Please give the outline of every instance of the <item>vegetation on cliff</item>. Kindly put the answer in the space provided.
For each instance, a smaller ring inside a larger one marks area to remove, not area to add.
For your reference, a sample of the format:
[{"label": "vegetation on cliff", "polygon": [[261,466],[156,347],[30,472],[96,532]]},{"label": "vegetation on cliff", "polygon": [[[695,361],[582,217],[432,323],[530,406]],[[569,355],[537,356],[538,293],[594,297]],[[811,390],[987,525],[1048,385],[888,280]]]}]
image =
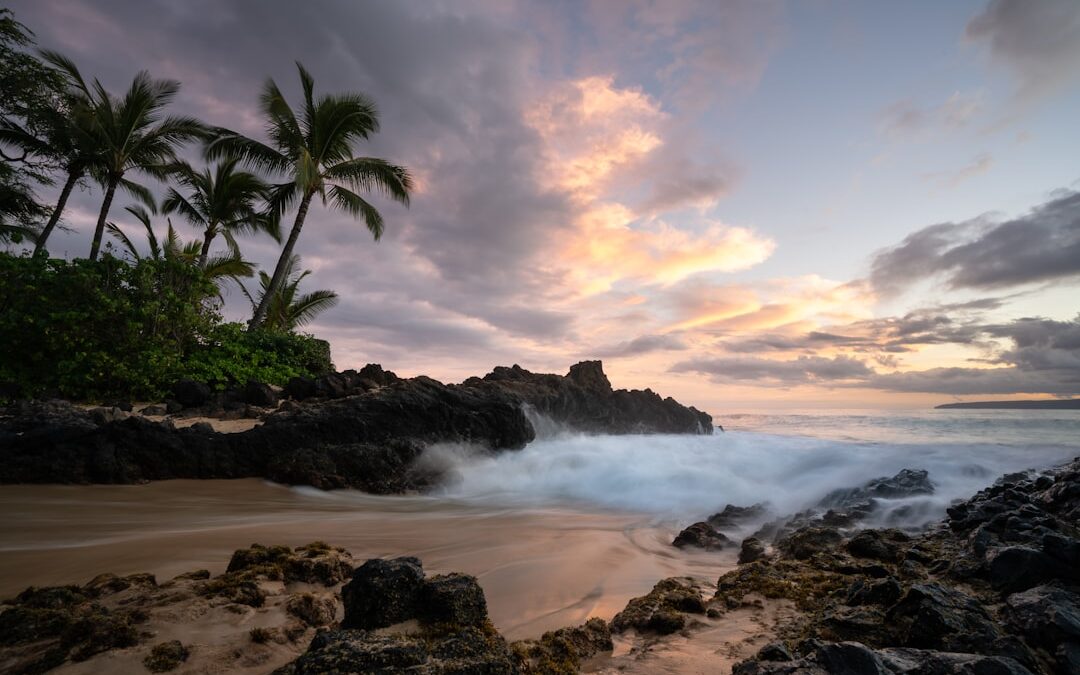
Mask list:
[{"label": "vegetation on cliff", "polygon": [[[182,84],[138,72],[120,96],[83,74],[73,61],[54,51],[33,52],[34,34],[5,9],[0,9],[0,244],[0,333],[5,349],[0,361],[0,398],[53,395],[90,400],[161,397],[176,380],[193,379],[221,387],[253,381],[282,385],[296,376],[316,376],[332,369],[327,344],[294,331],[337,302],[333,290],[302,291],[295,247],[314,196],[357,219],[378,239],[384,230],[383,217],[364,195],[373,191],[407,205],[413,181],[406,169],[382,159],[355,155],[356,145],[379,130],[376,105],[360,93],[314,94],[314,77],[298,63],[304,104],[294,112],[273,80],[267,82],[260,102],[269,144],[200,120],[170,113]],[[256,274],[256,266],[241,255],[239,237],[263,234],[280,241],[280,220],[295,209],[294,221],[272,274],[261,273],[261,289],[247,294],[255,311],[246,331],[223,321],[221,313],[225,286]],[[75,187],[100,189],[101,197],[87,259],[62,260],[49,257]],[[184,243],[169,220],[163,234],[152,221],[160,210],[153,184],[162,185],[160,212],[180,217],[198,230],[198,239]],[[145,245],[109,219],[121,194],[135,201],[125,209],[146,231]],[[184,161],[194,150],[214,163],[203,168]],[[59,191],[54,202],[43,202],[38,192],[55,186]]]}]

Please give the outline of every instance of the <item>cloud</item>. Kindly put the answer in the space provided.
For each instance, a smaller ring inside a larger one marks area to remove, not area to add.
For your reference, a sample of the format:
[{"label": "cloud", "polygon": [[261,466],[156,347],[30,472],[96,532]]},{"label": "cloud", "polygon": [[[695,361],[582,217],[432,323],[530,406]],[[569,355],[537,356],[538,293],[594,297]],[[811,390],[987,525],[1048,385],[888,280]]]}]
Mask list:
[{"label": "cloud", "polygon": [[741,381],[752,381],[758,384],[788,386],[800,384],[834,384],[841,381],[862,380],[874,373],[863,361],[845,356],[830,358],[815,356],[800,356],[792,360],[777,360],[747,357],[728,357],[685,360],[672,366],[672,372],[696,372],[708,375],[716,382]]},{"label": "cloud", "polygon": [[591,353],[594,357],[603,358],[623,358],[661,351],[680,351],[688,349],[688,345],[680,337],[673,335],[643,335],[628,341],[595,350]]},{"label": "cloud", "polygon": [[895,138],[908,138],[924,136],[931,132],[937,131],[954,132],[967,126],[981,113],[985,105],[982,92],[966,92],[956,91],[943,103],[933,106],[923,106],[909,99],[899,100],[888,106],[880,115],[879,128],[882,134]]},{"label": "cloud", "polygon": [[601,68],[610,70],[617,66],[652,76],[660,89],[681,107],[699,109],[711,100],[723,95],[727,87],[747,87],[756,84],[764,72],[770,55],[780,43],[785,31],[783,4],[775,0],[729,0],[720,4],[709,0],[628,0],[619,2],[590,2],[582,20],[599,49],[587,58]]},{"label": "cloud", "polygon": [[983,153],[974,158],[970,163],[958,169],[952,170],[924,173],[923,178],[942,186],[952,188],[969,179],[985,173],[993,167],[995,160],[987,153]]},{"label": "cloud", "polygon": [[984,10],[970,20],[966,27],[965,36],[969,41],[986,46],[993,61],[1004,65],[1012,71],[1019,83],[1018,96],[1022,98],[1042,95],[1063,87],[1080,77],[1080,4],[1072,0],[1041,0],[1034,2],[1023,0],[991,0]]},{"label": "cloud", "polygon": [[884,293],[896,293],[918,281],[940,276],[951,289],[989,289],[1015,287],[1027,284],[1073,280],[1080,276],[1080,192],[1058,191],[1050,200],[1019,217],[999,222],[983,216],[967,222],[932,225],[909,235],[897,246],[877,254],[873,260],[870,279],[875,289]]},{"label": "cloud", "polygon": [[[892,392],[961,395],[1004,395],[1045,393],[1059,395],[1080,394],[1080,320],[1061,321],[1039,318],[1026,318],[1003,324],[978,324],[961,322],[926,309],[901,318],[878,320],[846,327],[856,333],[865,331],[864,337],[816,332],[794,337],[765,336],[720,346],[735,353],[754,350],[780,352],[809,348],[816,350],[831,347],[871,353],[876,363],[893,371],[901,364],[888,353],[889,348],[931,344],[978,344],[992,356],[982,359],[986,367],[943,367],[907,371],[883,372],[848,354],[840,354],[831,358],[804,354],[790,359],[736,356],[702,357],[680,361],[670,368],[674,372],[699,372],[720,383],[746,381],[767,387],[787,387],[805,385],[874,389]],[[1008,347],[995,346],[994,338],[1008,340]]]}]

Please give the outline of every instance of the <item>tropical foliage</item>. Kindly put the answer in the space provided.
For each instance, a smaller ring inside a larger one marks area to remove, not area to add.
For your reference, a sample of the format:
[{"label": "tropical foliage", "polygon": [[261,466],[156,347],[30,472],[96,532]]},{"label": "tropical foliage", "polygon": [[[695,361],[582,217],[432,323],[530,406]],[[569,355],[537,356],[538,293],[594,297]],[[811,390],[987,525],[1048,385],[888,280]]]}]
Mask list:
[{"label": "tropical foliage", "polygon": [[272,330],[291,331],[310,322],[317,314],[336,305],[338,301],[338,295],[332,290],[318,290],[303,294],[299,293],[299,283],[310,274],[311,270],[295,271],[301,262],[299,256],[293,256],[286,265],[284,275],[286,280],[276,292],[271,291],[272,278],[264,272],[259,272],[260,288],[254,295],[241,285],[242,290],[255,309],[264,303],[267,308],[263,328]]},{"label": "tropical foliage", "polygon": [[296,203],[297,210],[289,236],[283,248],[266,292],[256,307],[250,325],[257,329],[267,318],[270,303],[286,282],[295,247],[313,199],[317,194],[323,202],[362,220],[376,241],[383,235],[384,223],[380,212],[358,193],[376,191],[403,204],[408,204],[413,181],[405,168],[375,157],[355,157],[353,147],[357,141],[366,139],[380,127],[374,103],[361,94],[326,95],[315,99],[313,78],[303,66],[297,63],[303,92],[303,105],[298,116],[272,79],[265,84],[260,103],[271,141],[269,145],[225,129],[217,130],[218,138],[207,146],[207,157],[235,157],[254,167],[286,178],[272,188],[273,211],[280,214]]},{"label": "tropical foliage", "polygon": [[[33,50],[35,36],[6,9],[0,9],[0,244],[17,251],[0,253],[0,385],[29,396],[56,393],[77,398],[156,395],[179,376],[223,384],[252,377],[273,383],[330,367],[326,343],[293,332],[338,302],[333,290],[301,291],[300,285],[312,272],[298,270],[297,243],[314,199],[356,218],[378,240],[386,227],[381,213],[368,199],[374,193],[407,206],[413,184],[408,170],[386,160],[357,154],[357,145],[379,130],[375,103],[359,93],[315,94],[314,77],[298,63],[303,98],[294,110],[273,80],[267,80],[259,104],[266,121],[267,142],[170,112],[181,83],[138,72],[122,94],[114,94],[59,52]],[[273,272],[258,271],[259,289],[240,287],[254,311],[245,331],[240,324],[222,323],[224,291],[228,282],[255,276],[257,266],[241,254],[241,237],[269,234],[281,247]],[[87,259],[51,260],[48,247],[62,230],[69,200],[79,186],[96,191],[100,201]],[[142,183],[145,177],[164,184],[160,214],[180,218],[195,228],[199,238],[185,242],[168,218],[163,232],[152,221],[158,214],[154,186]],[[109,220],[118,189],[138,202],[126,208],[126,224]],[[200,147],[209,165],[201,168],[182,161]],[[292,225],[282,245],[280,222],[292,212]],[[37,194],[47,189],[57,195],[45,204]],[[132,234],[131,223],[141,226],[141,234]]]}]

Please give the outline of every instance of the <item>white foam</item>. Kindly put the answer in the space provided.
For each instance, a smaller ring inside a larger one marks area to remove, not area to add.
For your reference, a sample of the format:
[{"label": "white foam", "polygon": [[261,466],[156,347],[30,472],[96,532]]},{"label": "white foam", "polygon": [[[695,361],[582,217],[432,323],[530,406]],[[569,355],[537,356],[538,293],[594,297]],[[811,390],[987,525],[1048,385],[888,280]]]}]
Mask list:
[{"label": "white foam", "polygon": [[491,455],[463,445],[438,445],[430,449],[425,460],[450,471],[450,481],[436,493],[449,498],[506,506],[584,505],[641,512],[684,520],[708,515],[728,504],[745,505],[768,501],[778,513],[791,513],[811,506],[835,488],[859,486],[876,477],[891,476],[903,468],[926,469],[937,488],[934,495],[891,502],[891,507],[909,506],[906,525],[913,526],[941,518],[951,500],[967,497],[993,482],[1001,474],[1033,467],[1045,467],[1064,462],[1078,454],[1074,446],[1017,446],[947,443],[933,444],[861,443],[750,432],[733,432],[708,436],[598,436],[548,434],[520,451]]}]

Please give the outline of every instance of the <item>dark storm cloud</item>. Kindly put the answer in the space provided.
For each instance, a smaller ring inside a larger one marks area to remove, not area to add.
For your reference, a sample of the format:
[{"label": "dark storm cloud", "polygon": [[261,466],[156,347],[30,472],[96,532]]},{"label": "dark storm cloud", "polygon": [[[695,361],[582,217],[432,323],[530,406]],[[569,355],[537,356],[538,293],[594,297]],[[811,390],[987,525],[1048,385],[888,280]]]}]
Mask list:
[{"label": "dark storm cloud", "polygon": [[970,20],[966,28],[966,36],[969,40],[986,43],[993,58],[1014,70],[1021,83],[1021,94],[1032,94],[1077,78],[1080,66],[1080,3],[1073,0],[991,0],[983,11]]},{"label": "dark storm cloud", "polygon": [[[565,198],[537,185],[541,138],[522,121],[521,110],[533,92],[528,78],[535,54],[531,35],[485,13],[420,3],[320,2],[316,7],[284,0],[237,2],[186,2],[60,1],[15,2],[17,16],[37,31],[41,45],[69,53],[89,76],[98,76],[114,91],[124,87],[138,68],[181,80],[184,85],[175,109],[258,136],[262,130],[255,104],[264,79],[272,76],[294,103],[299,95],[294,60],[300,59],[315,76],[318,91],[360,90],[377,100],[383,128],[361,152],[403,163],[415,172],[420,186],[409,210],[376,199],[388,223],[384,242],[374,245],[361,225],[319,206],[310,215],[297,250],[313,270],[312,287],[334,287],[344,301],[320,323],[333,329],[361,321],[376,338],[421,347],[437,339],[456,344],[483,338],[481,322],[514,335],[554,338],[571,328],[569,315],[534,309],[560,280],[540,272],[532,260],[572,221]],[[275,250],[252,239],[244,251],[266,267],[273,265]],[[366,293],[382,293],[376,314],[358,300]],[[95,191],[78,202],[94,213],[100,198]],[[428,309],[439,319],[423,318]]]},{"label": "dark storm cloud", "polygon": [[870,280],[878,292],[895,293],[920,280],[940,275],[952,289],[991,289],[1080,278],[1080,193],[1060,190],[1052,199],[1020,217],[997,224],[985,217],[962,223],[946,223],[926,227],[908,236],[897,246],[879,253],[873,260]]}]

